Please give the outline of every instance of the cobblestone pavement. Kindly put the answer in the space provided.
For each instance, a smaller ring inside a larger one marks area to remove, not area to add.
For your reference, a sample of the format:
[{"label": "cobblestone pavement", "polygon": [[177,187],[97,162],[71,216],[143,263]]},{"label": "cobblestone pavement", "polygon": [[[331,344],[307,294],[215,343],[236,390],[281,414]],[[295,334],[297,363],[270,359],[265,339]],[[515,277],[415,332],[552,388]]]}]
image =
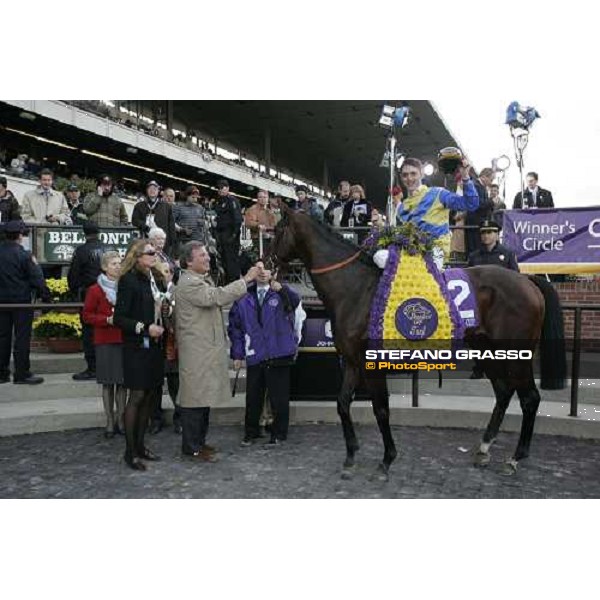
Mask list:
[{"label": "cobblestone pavement", "polygon": [[501,474],[502,461],[516,448],[516,434],[503,434],[493,449],[492,463],[486,470],[472,467],[470,454],[482,432],[466,430],[394,427],[393,434],[401,453],[392,468],[389,482],[380,482],[372,477],[383,451],[377,428],[369,426],[356,427],[361,446],[354,478],[342,481],[340,475],[344,452],[341,427],[332,425],[307,425],[291,428],[289,441],[282,446],[268,447],[261,442],[249,448],[239,447],[241,429],[229,426],[211,427],[208,442],[220,448],[220,462],[213,464],[193,463],[179,457],[180,441],[170,428],[147,438],[148,446],[163,457],[161,462],[150,463],[146,473],[130,471],[121,460],[125,443],[122,437],[105,441],[100,430],[72,431],[0,438],[0,497],[9,498],[600,498],[600,442],[542,435],[534,436],[532,457],[523,462],[516,476],[508,477]]}]

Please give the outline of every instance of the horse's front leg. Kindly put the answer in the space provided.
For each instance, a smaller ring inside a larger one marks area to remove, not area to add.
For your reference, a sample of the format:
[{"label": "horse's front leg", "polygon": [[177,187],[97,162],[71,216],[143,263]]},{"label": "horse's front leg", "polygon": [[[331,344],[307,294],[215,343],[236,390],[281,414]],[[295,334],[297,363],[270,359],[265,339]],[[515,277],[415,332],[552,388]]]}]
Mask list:
[{"label": "horse's front leg", "polygon": [[350,413],[350,408],[355,389],[358,383],[359,377],[358,369],[345,363],[341,390],[337,400],[337,410],[341,420],[346,446],[347,452],[343,467],[342,478],[350,478],[352,475],[352,470],[355,465],[355,453],[358,451],[359,447]]}]

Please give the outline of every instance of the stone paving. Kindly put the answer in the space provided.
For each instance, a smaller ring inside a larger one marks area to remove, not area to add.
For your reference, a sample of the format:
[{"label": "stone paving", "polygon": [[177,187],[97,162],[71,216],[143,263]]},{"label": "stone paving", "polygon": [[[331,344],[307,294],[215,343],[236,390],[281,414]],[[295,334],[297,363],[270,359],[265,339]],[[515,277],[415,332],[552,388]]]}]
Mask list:
[{"label": "stone paving", "polygon": [[383,450],[378,431],[374,426],[357,426],[361,447],[354,476],[350,481],[340,478],[344,449],[341,427],[321,424],[291,427],[289,440],[281,446],[269,447],[260,442],[248,448],[240,447],[241,431],[237,426],[211,426],[208,442],[219,447],[219,462],[198,464],[180,458],[180,439],[169,429],[147,438],[148,446],[163,457],[161,462],[149,463],[146,473],[130,471],[122,461],[124,442],[122,436],[106,441],[98,429],[16,436],[0,439],[0,498],[600,498],[600,441],[543,435],[534,436],[531,458],[523,462],[517,474],[509,478],[501,474],[502,461],[515,449],[516,434],[503,434],[492,450],[492,463],[487,469],[475,469],[471,463],[471,454],[482,432],[471,430],[392,427],[400,453],[387,483],[372,478]]}]

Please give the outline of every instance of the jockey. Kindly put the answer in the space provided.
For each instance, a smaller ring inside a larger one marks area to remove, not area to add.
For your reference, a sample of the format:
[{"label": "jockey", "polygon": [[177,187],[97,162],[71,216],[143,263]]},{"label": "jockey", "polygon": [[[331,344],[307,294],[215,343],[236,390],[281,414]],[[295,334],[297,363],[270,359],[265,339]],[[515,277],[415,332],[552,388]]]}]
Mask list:
[{"label": "jockey", "polygon": [[[423,171],[422,164],[417,158],[405,158],[400,171],[401,180],[409,193],[398,206],[397,213],[397,222],[413,222],[420,229],[432,235],[435,239],[433,254],[434,261],[437,267],[442,271],[445,255],[449,253],[451,235],[449,227],[449,210],[473,211],[479,207],[479,198],[475,187],[469,176],[470,165],[467,160],[463,160],[458,170],[462,183],[463,195],[459,195],[442,188],[436,187],[429,188],[422,183]],[[379,250],[373,258],[377,265],[383,268],[387,260],[387,250]]]}]

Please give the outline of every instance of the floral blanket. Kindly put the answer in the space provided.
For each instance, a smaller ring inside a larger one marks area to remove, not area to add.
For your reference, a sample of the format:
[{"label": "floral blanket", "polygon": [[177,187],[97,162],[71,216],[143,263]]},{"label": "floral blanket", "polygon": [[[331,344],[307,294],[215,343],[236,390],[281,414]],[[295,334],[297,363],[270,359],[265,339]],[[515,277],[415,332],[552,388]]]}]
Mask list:
[{"label": "floral blanket", "polygon": [[478,317],[474,290],[467,274],[463,269],[449,269],[441,273],[433,262],[431,252],[415,252],[392,244],[388,246],[389,256],[371,307],[369,334],[370,340],[406,340],[413,341],[436,340],[463,340],[466,328],[478,325]]}]

